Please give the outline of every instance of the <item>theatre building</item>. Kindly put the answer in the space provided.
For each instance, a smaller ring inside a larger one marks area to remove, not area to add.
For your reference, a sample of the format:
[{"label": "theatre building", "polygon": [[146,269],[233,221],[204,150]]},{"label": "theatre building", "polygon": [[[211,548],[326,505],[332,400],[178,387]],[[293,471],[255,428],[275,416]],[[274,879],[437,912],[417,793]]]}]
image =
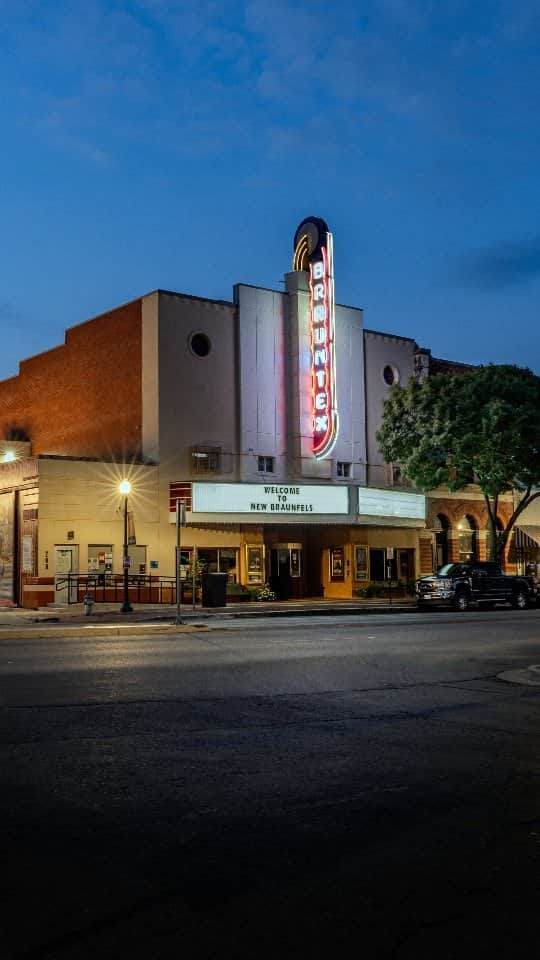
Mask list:
[{"label": "theatre building", "polygon": [[[352,597],[370,581],[408,581],[432,568],[436,532],[426,526],[426,498],[403,484],[398,468],[382,461],[375,439],[384,398],[393,382],[407,383],[419,361],[415,340],[364,329],[362,309],[335,304],[332,238],[324,221],[312,217],[300,224],[293,242],[294,260],[281,292],[238,283],[229,302],[158,290],[67,330],[64,344],[21,363],[18,375],[0,384],[0,603],[33,606],[67,599],[66,574],[73,573],[122,577],[125,510],[129,519],[129,576],[163,578],[175,575],[176,501],[184,502],[187,524],[180,530],[183,572],[196,556],[199,568],[227,573],[229,582],[256,587],[268,582],[282,598],[314,596]],[[128,498],[118,488],[124,478],[131,482]]]}]

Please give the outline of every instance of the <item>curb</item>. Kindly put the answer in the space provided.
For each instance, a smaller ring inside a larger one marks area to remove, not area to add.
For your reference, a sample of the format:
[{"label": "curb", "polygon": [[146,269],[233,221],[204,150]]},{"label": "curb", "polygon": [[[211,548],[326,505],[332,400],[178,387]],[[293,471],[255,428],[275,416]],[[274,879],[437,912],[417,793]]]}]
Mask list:
[{"label": "curb", "polygon": [[507,671],[497,674],[497,679],[507,682],[532,686],[540,686],[540,664],[532,665],[527,668],[518,669]]},{"label": "curb", "polygon": [[159,634],[180,634],[208,632],[211,628],[205,624],[168,624],[158,623],[154,624],[126,623],[122,625],[98,624],[81,624],[77,626],[64,626],[60,624],[53,624],[49,626],[44,626],[37,624],[33,627],[24,627],[17,629],[12,627],[0,628],[0,640],[17,639],[15,640],[28,639],[70,638],[75,637],[81,639],[91,636],[106,636],[117,637],[139,635],[147,635],[153,632],[159,632]]}]

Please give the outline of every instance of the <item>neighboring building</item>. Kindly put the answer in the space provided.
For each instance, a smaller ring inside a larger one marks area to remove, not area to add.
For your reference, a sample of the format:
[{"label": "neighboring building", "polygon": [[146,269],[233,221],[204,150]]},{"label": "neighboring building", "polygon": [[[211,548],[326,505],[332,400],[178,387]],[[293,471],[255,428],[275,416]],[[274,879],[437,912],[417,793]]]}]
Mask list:
[{"label": "neighboring building", "polygon": [[[515,535],[510,551],[510,557],[514,562],[519,573],[534,573],[540,582],[540,497],[538,497],[519,515]],[[515,505],[518,505],[520,497],[516,491]]]},{"label": "neighboring building", "polygon": [[[237,284],[230,303],[158,290],[68,330],[64,344],[21,363],[19,375],[0,383],[0,550],[0,602],[34,606],[66,598],[66,572],[122,577],[124,497],[117,491],[120,480],[129,478],[130,575],[173,576],[175,568],[175,500],[185,501],[188,523],[182,531],[183,570],[194,556],[208,569],[227,572],[230,581],[255,586],[269,581],[282,597],[318,596],[351,597],[371,580],[410,579],[432,569],[440,539],[436,520],[426,521],[426,499],[403,483],[398,466],[383,463],[375,439],[384,399],[393,382],[404,382],[430,364],[430,351],[420,350],[412,339],[364,330],[362,310],[334,304],[331,238],[324,223],[311,217],[296,232],[294,270],[286,275],[284,292]],[[463,516],[480,518],[475,501],[464,496]],[[459,523],[458,514],[451,514],[448,531]],[[448,534],[450,559],[455,540]]]},{"label": "neighboring building", "polygon": [[[486,502],[478,487],[472,483],[464,489],[454,493],[445,488],[430,491],[427,498],[427,525],[422,537],[423,567],[431,565],[434,570],[447,563],[473,559],[486,560],[490,552],[489,539],[491,535]],[[441,373],[445,374],[460,375],[472,369],[471,365],[433,357],[429,349],[417,347],[415,353],[415,376],[422,381],[428,376]],[[499,496],[498,509],[498,529],[505,528],[514,510],[512,493]],[[505,566],[514,570],[515,560],[512,537],[505,550]]]}]

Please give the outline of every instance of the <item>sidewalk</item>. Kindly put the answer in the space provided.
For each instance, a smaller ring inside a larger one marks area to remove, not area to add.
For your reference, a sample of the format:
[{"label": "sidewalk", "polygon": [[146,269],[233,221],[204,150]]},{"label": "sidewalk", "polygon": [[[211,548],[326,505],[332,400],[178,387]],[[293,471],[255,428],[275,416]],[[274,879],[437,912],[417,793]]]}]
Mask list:
[{"label": "sidewalk", "polygon": [[[354,614],[408,611],[416,610],[414,598],[392,600],[382,599],[358,600],[332,600],[313,598],[301,600],[232,603],[224,607],[208,608],[183,604],[181,610],[181,619],[185,624],[204,623],[210,624],[213,619],[235,619],[242,618]],[[90,616],[85,616],[83,604],[67,605],[51,605],[34,610],[17,608],[0,608],[0,634],[4,634],[6,628],[27,627],[39,624],[53,626],[57,624],[74,625],[83,623],[88,626],[160,625],[176,624],[176,605],[150,604],[134,605],[132,613],[125,614],[120,611],[120,603],[95,603]]]}]

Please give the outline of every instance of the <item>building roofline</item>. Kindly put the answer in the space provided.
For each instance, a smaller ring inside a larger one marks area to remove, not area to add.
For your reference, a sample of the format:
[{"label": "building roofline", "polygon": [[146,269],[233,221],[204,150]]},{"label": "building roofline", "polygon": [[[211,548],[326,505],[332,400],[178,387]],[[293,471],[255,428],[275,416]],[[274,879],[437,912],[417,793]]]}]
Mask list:
[{"label": "building roofline", "polygon": [[471,369],[478,365],[461,361],[451,360],[447,358],[435,357],[431,354],[430,359],[431,361],[446,364],[450,364],[453,366],[461,367]]},{"label": "building roofline", "polygon": [[168,296],[181,297],[179,298],[190,300],[217,304],[231,307],[235,307],[234,301],[230,300],[218,299],[189,294],[177,291],[166,290],[162,288],[158,288],[144,295],[141,299],[145,297],[150,296],[156,293]]},{"label": "building roofline", "polygon": [[390,337],[394,339],[400,340],[411,343],[416,344],[415,338],[407,337],[388,332],[364,328],[364,333],[373,335]]},{"label": "building roofline", "polygon": [[233,289],[241,286],[250,288],[251,289],[256,289],[279,294],[284,296],[287,295],[286,290],[281,290],[244,282],[245,281],[241,281],[233,284]]}]

